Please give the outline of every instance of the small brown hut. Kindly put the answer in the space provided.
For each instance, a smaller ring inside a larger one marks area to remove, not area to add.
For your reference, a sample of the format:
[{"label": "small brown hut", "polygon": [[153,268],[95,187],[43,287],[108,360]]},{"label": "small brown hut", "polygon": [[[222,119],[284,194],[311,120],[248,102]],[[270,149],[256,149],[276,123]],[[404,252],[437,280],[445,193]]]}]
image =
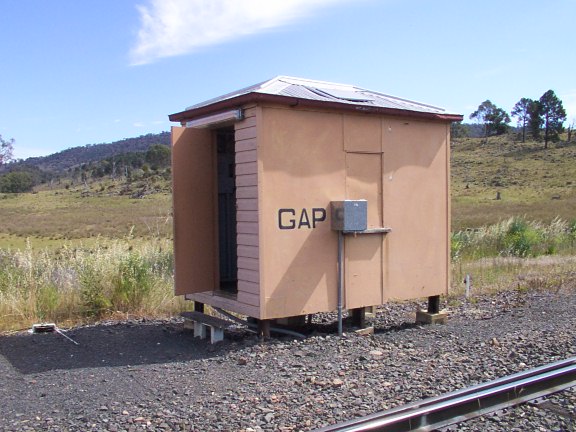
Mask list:
[{"label": "small brown hut", "polygon": [[[446,113],[443,109],[348,85],[282,76],[190,107],[168,117],[182,126],[172,128],[175,271],[175,293],[197,302],[267,321],[338,309],[338,278],[342,274],[342,308],[355,310],[384,303],[391,299],[435,298],[448,291],[450,259],[450,187],[449,152],[450,123],[462,120],[461,115]],[[339,233],[333,229],[331,202],[366,200],[365,228],[342,238],[342,273],[338,273]]]}]

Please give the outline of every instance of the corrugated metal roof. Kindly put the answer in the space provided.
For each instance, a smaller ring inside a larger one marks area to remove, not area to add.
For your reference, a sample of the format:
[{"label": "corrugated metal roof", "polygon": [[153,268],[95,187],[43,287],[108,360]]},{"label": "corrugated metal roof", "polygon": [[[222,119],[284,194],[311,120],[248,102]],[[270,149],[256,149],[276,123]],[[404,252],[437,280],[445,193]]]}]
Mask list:
[{"label": "corrugated metal roof", "polygon": [[396,97],[350,85],[334,83],[284,76],[279,76],[270,80],[196,104],[187,108],[187,110],[192,110],[251,93],[256,93],[280,96],[285,96],[303,99],[377,108],[385,108],[435,114],[447,114],[444,109],[437,107]]}]

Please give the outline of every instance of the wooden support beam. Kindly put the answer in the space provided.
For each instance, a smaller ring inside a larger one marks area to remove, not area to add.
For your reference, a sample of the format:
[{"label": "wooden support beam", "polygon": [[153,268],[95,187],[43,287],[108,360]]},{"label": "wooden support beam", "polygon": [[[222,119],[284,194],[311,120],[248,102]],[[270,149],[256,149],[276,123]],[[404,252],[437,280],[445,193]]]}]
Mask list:
[{"label": "wooden support beam", "polygon": [[352,318],[352,325],[356,327],[363,328],[367,327],[366,326],[366,309],[365,307],[361,307],[359,308],[351,309],[350,311]]},{"label": "wooden support beam", "polygon": [[271,324],[270,320],[258,320],[258,334],[260,338],[270,338],[270,330]]},{"label": "wooden support beam", "polygon": [[438,295],[434,296],[430,296],[428,299],[428,308],[427,312],[431,314],[436,314],[440,312],[440,297],[441,296]]}]

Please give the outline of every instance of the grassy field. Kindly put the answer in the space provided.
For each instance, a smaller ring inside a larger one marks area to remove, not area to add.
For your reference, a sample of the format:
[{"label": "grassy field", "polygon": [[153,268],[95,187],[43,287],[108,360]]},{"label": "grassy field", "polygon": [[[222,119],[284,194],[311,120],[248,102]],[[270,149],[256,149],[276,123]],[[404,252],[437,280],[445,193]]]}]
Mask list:
[{"label": "grassy field", "polygon": [[[472,228],[495,223],[513,216],[525,216],[529,219],[547,223],[558,217],[569,221],[576,218],[576,143],[551,144],[546,151],[541,143],[529,142],[525,143],[515,142],[505,137],[491,137],[485,145],[480,139],[465,139],[457,140],[452,144],[451,180],[452,192],[452,224],[453,230]],[[496,199],[500,192],[500,200]]]},{"label": "grassy field", "polygon": [[171,195],[166,189],[167,180],[158,189],[150,189],[144,194],[138,193],[138,189],[133,193],[137,198],[119,192],[126,188],[122,183],[107,180],[93,183],[87,188],[83,186],[74,188],[63,187],[50,189],[46,187],[29,194],[0,194],[0,219],[2,223],[0,230],[0,248],[22,248],[27,238],[35,246],[51,246],[60,244],[64,240],[78,239],[85,240],[97,237],[116,238],[123,238],[129,235],[133,237],[146,238],[154,237],[171,238],[172,229],[171,210]]},{"label": "grassy field", "polygon": [[[172,226],[169,181],[166,176],[153,175],[128,184],[120,180],[107,179],[87,184],[77,184],[64,180],[58,184],[46,185],[29,194],[0,194],[0,330],[28,328],[33,322],[56,321],[61,325],[91,321],[106,317],[173,315],[190,306],[172,294]],[[452,250],[453,254],[451,299],[462,298],[464,276],[472,275],[474,294],[499,290],[555,289],[576,282],[574,271],[576,264],[576,144],[553,144],[545,151],[540,143],[518,143],[503,137],[496,137],[483,144],[481,139],[460,139],[452,144]]]}]

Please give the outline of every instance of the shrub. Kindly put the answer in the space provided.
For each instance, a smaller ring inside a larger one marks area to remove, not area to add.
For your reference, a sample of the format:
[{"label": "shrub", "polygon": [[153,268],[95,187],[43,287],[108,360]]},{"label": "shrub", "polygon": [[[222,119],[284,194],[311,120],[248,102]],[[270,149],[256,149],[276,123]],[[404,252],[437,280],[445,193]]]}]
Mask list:
[{"label": "shrub", "polygon": [[540,237],[537,231],[533,228],[524,220],[520,218],[514,218],[511,223],[508,230],[505,235],[503,241],[505,254],[520,257],[526,257],[535,254],[533,248],[539,243]]},{"label": "shrub", "polygon": [[522,218],[511,218],[492,225],[486,226],[472,230],[466,230],[453,233],[451,239],[451,251],[453,262],[463,258],[472,259],[500,256],[512,256],[521,257],[536,256],[544,254],[550,255],[560,253],[573,253],[576,240],[576,220],[569,223],[559,218],[555,219],[547,225],[536,222],[529,222]]},{"label": "shrub", "polygon": [[51,284],[40,286],[36,294],[36,313],[40,321],[45,321],[50,320],[54,321],[56,317],[56,312],[59,301],[59,293],[57,287]]},{"label": "shrub", "polygon": [[87,265],[82,270],[80,274],[79,280],[81,288],[81,296],[84,313],[88,316],[99,317],[111,309],[111,303],[106,294],[104,282],[100,275],[95,270],[94,265]]},{"label": "shrub", "polygon": [[116,310],[125,311],[132,309],[139,309],[146,295],[149,293],[152,286],[152,275],[150,267],[141,256],[131,253],[129,256],[120,262],[117,274],[114,280],[114,290],[112,298],[112,304]]},{"label": "shrub", "polygon": [[138,316],[163,316],[177,314],[189,306],[181,297],[175,297],[173,290],[173,256],[170,241],[163,239],[136,239],[129,236],[124,240],[106,240],[98,238],[87,247],[80,242],[65,242],[57,249],[34,250],[29,243],[23,250],[0,249],[0,330],[29,328],[31,324],[45,320],[70,323],[92,321],[113,315],[117,311]]},{"label": "shrub", "polygon": [[0,192],[5,193],[22,193],[31,191],[34,185],[34,180],[31,174],[25,172],[21,172],[17,171],[8,173],[0,177]]}]

